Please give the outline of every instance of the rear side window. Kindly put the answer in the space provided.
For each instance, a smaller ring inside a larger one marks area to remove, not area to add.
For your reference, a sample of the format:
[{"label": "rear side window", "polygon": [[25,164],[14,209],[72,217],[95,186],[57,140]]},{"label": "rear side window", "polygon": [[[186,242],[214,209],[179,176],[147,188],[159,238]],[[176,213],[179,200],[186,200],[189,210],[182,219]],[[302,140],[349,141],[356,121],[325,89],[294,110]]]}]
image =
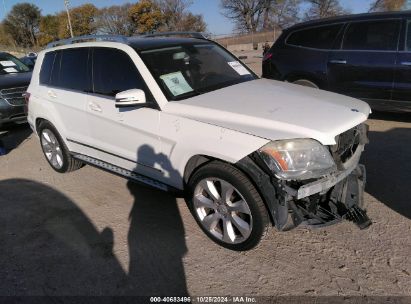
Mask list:
[{"label": "rear side window", "polygon": [[88,64],[89,48],[75,48],[73,49],[67,49],[62,51],[61,58],[59,78],[58,82],[58,86],[62,88],[86,92],[90,91],[90,81]]},{"label": "rear side window", "polygon": [[40,84],[44,85],[48,85],[50,81],[50,78],[52,70],[55,57],[55,52],[50,52],[45,54],[42,64],[40,74]]},{"label": "rear side window", "polygon": [[304,47],[314,48],[321,49],[331,49],[338,34],[343,24],[336,24],[334,25],[324,26],[312,28],[295,32],[290,35],[287,39],[287,44]]},{"label": "rear side window", "polygon": [[58,87],[59,85],[60,68],[61,62],[61,57],[62,51],[56,51],[52,70],[51,73],[50,82],[49,82],[51,86]]},{"label": "rear side window", "polygon": [[397,50],[398,41],[400,29],[400,20],[382,20],[380,21],[371,21],[351,23],[346,31],[342,49],[349,50],[365,50],[388,51],[392,51]]},{"label": "rear side window", "polygon": [[151,96],[145,86],[145,84],[134,63],[131,59],[128,54],[120,50],[108,48],[93,48],[93,92],[97,94],[114,97],[117,93],[131,89],[140,89],[144,90],[148,101],[152,100]]}]

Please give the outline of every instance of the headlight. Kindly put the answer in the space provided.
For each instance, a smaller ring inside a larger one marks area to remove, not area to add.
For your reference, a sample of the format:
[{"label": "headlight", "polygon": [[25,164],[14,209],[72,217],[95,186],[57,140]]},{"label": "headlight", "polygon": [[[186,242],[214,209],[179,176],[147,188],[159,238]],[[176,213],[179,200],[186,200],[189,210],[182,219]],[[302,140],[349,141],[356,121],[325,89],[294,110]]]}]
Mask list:
[{"label": "headlight", "polygon": [[336,165],[328,149],[317,141],[310,139],[297,139],[295,140],[273,141],[263,147],[258,151],[264,161],[267,165],[275,174],[278,178],[287,180],[294,179],[300,180],[320,177],[335,170]]}]

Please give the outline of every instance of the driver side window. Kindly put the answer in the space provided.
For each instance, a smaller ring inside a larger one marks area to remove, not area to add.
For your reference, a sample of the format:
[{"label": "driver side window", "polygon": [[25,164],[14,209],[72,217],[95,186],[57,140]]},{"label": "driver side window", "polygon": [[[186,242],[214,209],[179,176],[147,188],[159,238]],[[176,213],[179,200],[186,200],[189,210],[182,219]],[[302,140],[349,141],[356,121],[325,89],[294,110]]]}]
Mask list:
[{"label": "driver side window", "polygon": [[120,50],[111,48],[93,48],[93,93],[106,96],[114,97],[117,93],[131,89],[140,89],[145,92],[147,101],[152,102],[154,99],[137,69],[134,63],[131,59],[128,54]]}]

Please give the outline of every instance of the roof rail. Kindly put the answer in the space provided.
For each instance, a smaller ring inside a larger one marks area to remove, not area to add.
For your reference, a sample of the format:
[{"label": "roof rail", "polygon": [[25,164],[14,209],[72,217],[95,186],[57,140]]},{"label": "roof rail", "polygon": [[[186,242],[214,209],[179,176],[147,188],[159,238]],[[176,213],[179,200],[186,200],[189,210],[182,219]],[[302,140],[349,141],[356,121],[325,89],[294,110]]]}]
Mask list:
[{"label": "roof rail", "polygon": [[188,36],[192,38],[208,40],[208,39],[204,33],[198,32],[157,32],[157,33],[142,35],[144,36],[140,36],[144,38],[161,37],[180,36]]},{"label": "roof rail", "polygon": [[114,42],[127,43],[127,39],[125,36],[117,35],[86,35],[84,36],[80,36],[63,40],[60,40],[49,43],[46,48],[50,48],[59,46],[72,44],[77,43],[92,41],[105,41]]}]

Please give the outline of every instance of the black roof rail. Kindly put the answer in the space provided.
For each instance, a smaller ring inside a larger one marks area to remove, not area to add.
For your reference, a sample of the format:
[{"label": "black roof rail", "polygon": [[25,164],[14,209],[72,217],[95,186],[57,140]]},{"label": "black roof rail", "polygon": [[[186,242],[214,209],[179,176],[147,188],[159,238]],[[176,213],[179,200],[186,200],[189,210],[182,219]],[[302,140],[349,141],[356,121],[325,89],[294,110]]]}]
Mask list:
[{"label": "black roof rail", "polygon": [[120,35],[85,35],[67,39],[55,41],[48,44],[46,48],[51,48],[59,46],[67,45],[77,43],[93,41],[104,41],[111,42],[128,43],[128,41],[127,37]]},{"label": "black roof rail", "polygon": [[187,32],[181,31],[183,32],[158,32],[141,36],[143,38],[163,37],[178,36],[188,36],[191,38],[201,39],[208,40],[208,39],[204,33],[199,32],[195,32],[185,31]]}]

